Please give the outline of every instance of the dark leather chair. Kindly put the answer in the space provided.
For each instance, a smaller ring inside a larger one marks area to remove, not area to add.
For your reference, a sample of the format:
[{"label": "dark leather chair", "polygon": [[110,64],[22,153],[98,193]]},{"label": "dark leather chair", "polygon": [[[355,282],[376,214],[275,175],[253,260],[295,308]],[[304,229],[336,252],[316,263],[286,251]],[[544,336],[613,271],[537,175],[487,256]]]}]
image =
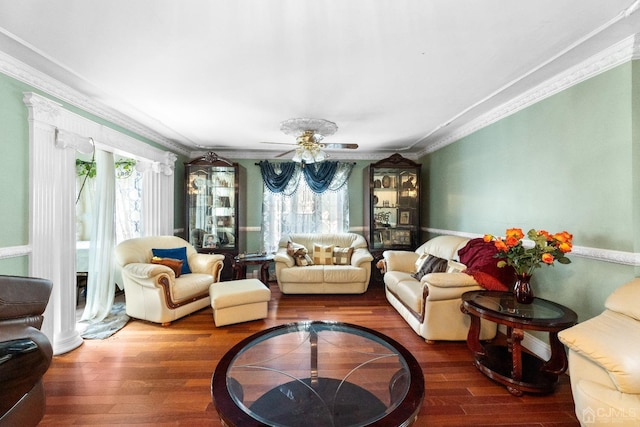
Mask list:
[{"label": "dark leather chair", "polygon": [[52,287],[52,282],[44,279],[0,275],[0,427],[9,426],[36,426],[43,417],[45,410],[45,395],[42,378],[49,367],[52,359],[52,346],[48,339],[40,330],[43,320],[43,313],[48,303]]}]

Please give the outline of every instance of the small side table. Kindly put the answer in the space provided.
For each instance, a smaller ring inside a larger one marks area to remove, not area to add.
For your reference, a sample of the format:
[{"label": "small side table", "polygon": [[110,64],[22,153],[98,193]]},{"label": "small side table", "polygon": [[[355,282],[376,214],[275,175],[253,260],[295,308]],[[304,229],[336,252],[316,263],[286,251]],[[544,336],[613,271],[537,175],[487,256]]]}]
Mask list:
[{"label": "small side table", "polygon": [[[467,340],[468,347],[474,354],[474,365],[488,377],[506,386],[509,392],[516,396],[521,396],[524,392],[535,393],[549,393],[553,391],[559,376],[566,371],[568,364],[564,347],[557,337],[558,332],[577,324],[577,314],[570,309],[559,304],[536,297],[531,304],[519,304],[511,292],[481,291],[473,291],[462,294],[462,312],[470,315],[471,322]],[[524,335],[524,330],[531,330],[548,332],[551,351],[551,358],[547,362],[523,350],[521,345]],[[481,318],[507,327],[507,345],[503,345],[488,343],[483,345],[479,340]]]},{"label": "small side table", "polygon": [[250,255],[245,257],[235,256],[234,259],[234,280],[246,279],[247,265],[260,265],[260,277],[262,282],[269,288],[269,266],[275,257],[272,255]]}]

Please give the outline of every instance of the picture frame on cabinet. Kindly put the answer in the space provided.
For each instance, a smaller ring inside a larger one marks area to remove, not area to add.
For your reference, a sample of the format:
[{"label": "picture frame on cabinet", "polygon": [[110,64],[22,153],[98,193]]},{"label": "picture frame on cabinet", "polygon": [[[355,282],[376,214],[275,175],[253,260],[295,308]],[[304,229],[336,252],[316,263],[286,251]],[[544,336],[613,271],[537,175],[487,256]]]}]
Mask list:
[{"label": "picture frame on cabinet", "polygon": [[217,236],[216,236],[212,234],[205,234],[203,240],[203,247],[206,248],[216,248],[217,246],[217,240],[218,242]]},{"label": "picture frame on cabinet", "polygon": [[399,209],[398,216],[398,221],[399,225],[410,225],[412,222],[411,214],[411,210],[407,209]]}]

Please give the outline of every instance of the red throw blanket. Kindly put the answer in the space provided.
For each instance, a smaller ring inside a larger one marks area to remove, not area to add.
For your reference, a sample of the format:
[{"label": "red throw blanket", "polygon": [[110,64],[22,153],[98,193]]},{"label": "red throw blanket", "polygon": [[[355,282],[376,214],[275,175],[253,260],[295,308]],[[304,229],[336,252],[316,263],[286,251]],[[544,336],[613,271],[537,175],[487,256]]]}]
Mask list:
[{"label": "red throw blanket", "polygon": [[464,272],[472,276],[483,287],[488,290],[509,291],[515,281],[515,270],[510,266],[501,267],[496,266],[500,259],[494,257],[498,251],[493,242],[486,242],[481,238],[476,238],[470,240],[465,246],[458,251],[460,262],[468,268]]}]

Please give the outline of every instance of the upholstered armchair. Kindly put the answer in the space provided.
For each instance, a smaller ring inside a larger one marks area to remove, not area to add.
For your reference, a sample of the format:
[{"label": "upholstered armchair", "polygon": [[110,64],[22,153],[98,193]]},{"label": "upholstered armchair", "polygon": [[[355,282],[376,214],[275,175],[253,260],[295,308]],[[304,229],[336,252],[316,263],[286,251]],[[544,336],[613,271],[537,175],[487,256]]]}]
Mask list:
[{"label": "upholstered armchair", "polygon": [[219,282],[224,259],[223,255],[198,253],[192,245],[180,237],[172,236],[153,236],[131,239],[120,243],[115,250],[116,263],[120,270],[125,291],[126,311],[128,315],[135,318],[168,325],[173,321],[210,305],[209,286],[215,282]]},{"label": "upholstered armchair", "polygon": [[605,302],[605,310],[599,315],[560,332],[557,337],[569,348],[569,373],[577,418],[583,426],[640,426],[640,304],[640,278],[636,278],[613,292]]},{"label": "upholstered armchair", "polygon": [[46,336],[39,330],[43,321],[43,313],[47,305],[53,284],[48,280],[33,278],[9,276],[0,276],[0,426],[36,426],[45,414],[45,393],[42,378],[50,365],[52,358],[52,346]]}]

